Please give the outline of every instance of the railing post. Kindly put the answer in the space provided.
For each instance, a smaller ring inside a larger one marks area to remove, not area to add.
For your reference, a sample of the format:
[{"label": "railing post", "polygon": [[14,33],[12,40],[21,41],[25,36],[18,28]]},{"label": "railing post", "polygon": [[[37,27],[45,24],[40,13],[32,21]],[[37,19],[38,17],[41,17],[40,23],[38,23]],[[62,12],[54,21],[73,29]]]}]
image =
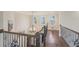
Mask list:
[{"label": "railing post", "polygon": [[28,35],[27,38],[27,47],[31,47],[31,36]]},{"label": "railing post", "polygon": [[36,37],[36,47],[40,47],[40,33],[38,31],[35,35]]}]

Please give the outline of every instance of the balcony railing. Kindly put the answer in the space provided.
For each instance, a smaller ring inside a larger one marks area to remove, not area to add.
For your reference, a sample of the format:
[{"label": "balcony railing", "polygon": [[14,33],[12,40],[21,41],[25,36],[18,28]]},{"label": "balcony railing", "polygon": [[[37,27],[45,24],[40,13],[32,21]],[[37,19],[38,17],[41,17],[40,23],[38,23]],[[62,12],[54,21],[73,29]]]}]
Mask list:
[{"label": "balcony railing", "polygon": [[[0,47],[41,47],[45,46],[46,42],[45,44],[45,39],[47,32],[46,28],[47,30],[47,28],[44,27],[44,32],[42,34],[40,31],[34,34],[35,35],[29,34],[25,34],[14,32],[4,31],[2,28],[0,31]],[[42,29],[41,30],[42,32]]]},{"label": "balcony railing", "polygon": [[72,47],[79,47],[79,32],[73,30],[62,25],[60,25],[61,31],[61,35],[69,46]]},{"label": "balcony railing", "polygon": [[37,36],[36,38],[37,34],[33,35],[29,34],[24,34],[15,32],[11,32],[5,31],[2,29],[0,31],[0,46],[3,47],[33,47],[40,46],[38,47],[42,46],[42,35],[40,34],[39,33],[38,38]]}]

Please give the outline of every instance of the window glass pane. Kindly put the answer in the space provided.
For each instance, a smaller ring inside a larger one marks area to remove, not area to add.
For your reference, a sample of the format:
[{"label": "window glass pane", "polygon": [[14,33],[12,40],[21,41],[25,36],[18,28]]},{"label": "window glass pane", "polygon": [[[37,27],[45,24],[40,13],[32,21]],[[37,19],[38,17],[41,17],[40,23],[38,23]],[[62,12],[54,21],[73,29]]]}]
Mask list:
[{"label": "window glass pane", "polygon": [[55,16],[49,16],[49,20],[52,26],[53,25],[55,24]]},{"label": "window glass pane", "polygon": [[40,16],[40,20],[41,24],[45,24],[45,17],[44,16]]},{"label": "window glass pane", "polygon": [[38,23],[36,21],[36,17],[34,15],[32,18],[32,23],[34,24]]}]

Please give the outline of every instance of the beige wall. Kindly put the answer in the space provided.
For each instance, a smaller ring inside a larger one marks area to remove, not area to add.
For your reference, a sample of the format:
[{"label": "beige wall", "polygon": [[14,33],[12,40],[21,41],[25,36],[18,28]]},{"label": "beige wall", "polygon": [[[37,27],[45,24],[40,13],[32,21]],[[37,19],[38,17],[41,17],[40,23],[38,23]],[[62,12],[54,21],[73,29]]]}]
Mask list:
[{"label": "beige wall", "polygon": [[15,31],[15,13],[11,11],[12,12],[6,11],[4,11],[3,14],[3,29],[7,31],[8,29],[8,20],[12,20],[14,25],[13,26],[13,30],[11,31]]},{"label": "beige wall", "polygon": [[15,28],[17,32],[20,32],[25,31],[27,33],[28,32],[31,25],[30,26],[31,22],[30,23],[31,19],[31,16],[29,15],[25,15],[20,13],[16,13],[15,16],[15,26],[16,24]]},{"label": "beige wall", "polygon": [[3,27],[3,13],[4,12],[0,11],[0,29],[4,28]]},{"label": "beige wall", "polygon": [[0,20],[1,24],[0,22],[0,27],[4,27],[2,28],[7,31],[8,29],[8,20],[12,20],[13,22],[13,27],[12,31],[22,32],[23,31],[27,32],[29,29],[30,25],[31,21],[30,23],[31,17],[31,16],[21,13],[17,12],[9,11],[5,11],[1,13],[0,14],[1,15],[0,17],[1,19]]},{"label": "beige wall", "polygon": [[70,12],[72,11],[67,12],[69,11],[65,12],[67,11],[61,13],[61,19],[60,23],[64,26],[75,31],[79,32],[79,12],[78,11],[74,11]]}]

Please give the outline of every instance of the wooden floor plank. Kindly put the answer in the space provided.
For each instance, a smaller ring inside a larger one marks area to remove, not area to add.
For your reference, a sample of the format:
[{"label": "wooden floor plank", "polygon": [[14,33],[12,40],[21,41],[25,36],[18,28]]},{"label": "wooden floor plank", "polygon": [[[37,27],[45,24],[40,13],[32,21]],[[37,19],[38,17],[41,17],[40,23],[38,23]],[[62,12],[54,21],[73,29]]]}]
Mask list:
[{"label": "wooden floor plank", "polygon": [[68,47],[68,46],[64,40],[62,39],[64,38],[59,37],[59,32],[57,31],[48,31],[46,38],[46,47]]}]

